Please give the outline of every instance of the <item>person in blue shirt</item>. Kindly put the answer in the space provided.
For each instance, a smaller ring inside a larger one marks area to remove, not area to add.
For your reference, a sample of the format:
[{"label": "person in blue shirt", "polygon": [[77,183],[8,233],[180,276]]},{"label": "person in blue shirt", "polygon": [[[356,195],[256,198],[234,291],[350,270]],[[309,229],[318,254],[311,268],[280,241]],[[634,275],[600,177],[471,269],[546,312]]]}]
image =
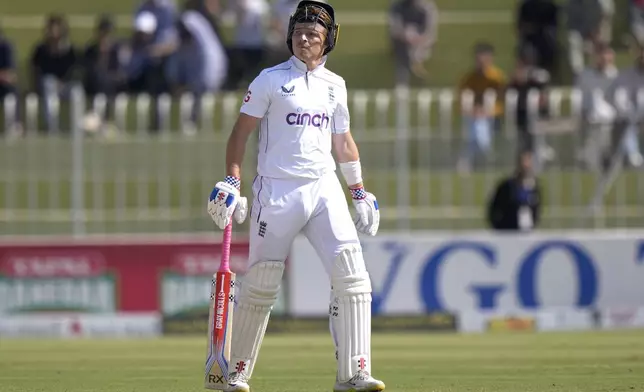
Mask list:
[{"label": "person in blue shirt", "polygon": [[152,58],[159,59],[168,58],[177,48],[179,43],[179,39],[176,27],[176,23],[178,19],[178,14],[175,4],[170,0],[144,0],[137,8],[135,12],[135,19],[139,17],[142,13],[151,13],[154,17],[156,21],[156,27],[152,35],[152,44],[149,49],[149,54]]},{"label": "person in blue shirt", "polygon": [[179,29],[180,44],[176,52],[170,56],[166,64],[166,77],[170,87],[171,92],[178,97],[184,94],[193,94],[194,102],[189,124],[182,124],[183,132],[192,133],[196,130],[196,123],[200,113],[199,109],[202,95],[209,90],[206,79],[204,49],[183,23],[178,23]]}]

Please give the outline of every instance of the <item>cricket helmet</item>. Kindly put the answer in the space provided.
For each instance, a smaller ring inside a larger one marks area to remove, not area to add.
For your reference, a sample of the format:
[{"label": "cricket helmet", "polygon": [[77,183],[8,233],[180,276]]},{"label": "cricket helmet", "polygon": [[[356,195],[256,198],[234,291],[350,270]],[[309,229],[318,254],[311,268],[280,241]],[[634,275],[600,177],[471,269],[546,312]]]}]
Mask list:
[{"label": "cricket helmet", "polygon": [[333,7],[329,4],[323,2],[310,0],[304,0],[299,3],[295,11],[290,17],[287,38],[287,45],[291,53],[294,54],[292,45],[292,38],[296,23],[319,23],[327,29],[326,46],[324,53],[325,55],[332,51],[337,43],[339,33],[340,25],[335,22],[335,13]]}]

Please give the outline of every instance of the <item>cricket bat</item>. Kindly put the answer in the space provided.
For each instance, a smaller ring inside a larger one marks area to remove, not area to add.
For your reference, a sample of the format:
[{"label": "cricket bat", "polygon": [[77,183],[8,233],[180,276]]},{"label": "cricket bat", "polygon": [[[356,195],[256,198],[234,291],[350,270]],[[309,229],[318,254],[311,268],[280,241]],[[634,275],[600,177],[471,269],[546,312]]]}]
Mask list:
[{"label": "cricket bat", "polygon": [[205,367],[204,388],[214,390],[224,390],[228,384],[228,369],[231,352],[231,336],[233,319],[235,274],[230,269],[230,251],[232,232],[232,221],[225,229],[223,235],[221,261],[219,269],[213,276],[211,291],[209,311],[207,357]]}]

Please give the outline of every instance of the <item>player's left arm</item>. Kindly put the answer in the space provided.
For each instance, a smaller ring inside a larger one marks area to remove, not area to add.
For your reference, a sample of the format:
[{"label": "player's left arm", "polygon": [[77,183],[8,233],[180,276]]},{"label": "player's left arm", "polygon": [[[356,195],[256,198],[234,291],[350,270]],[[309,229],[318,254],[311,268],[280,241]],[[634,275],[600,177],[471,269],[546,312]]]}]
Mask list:
[{"label": "player's left arm", "polygon": [[332,117],[332,142],[335,155],[345,179],[350,189],[354,189],[363,188],[362,175],[358,148],[352,136],[350,129],[350,114],[348,108],[348,103],[347,92],[346,87],[337,92],[337,98],[336,107]]},{"label": "player's left arm", "polygon": [[[333,148],[338,162],[342,170],[343,174],[348,170],[353,172],[345,175],[348,187],[351,189],[363,188],[363,182],[361,176],[361,168],[358,167],[352,170],[350,166],[360,166],[359,150],[351,133],[348,129],[345,133],[336,133],[332,135]],[[360,172],[356,172],[357,169]]]},{"label": "player's left arm", "polygon": [[350,131],[350,121],[347,100],[346,88],[342,90],[338,97],[338,103],[332,119],[332,140],[333,148],[343,176],[350,190],[354,205],[357,213],[354,219],[358,231],[372,236],[376,234],[378,230],[380,217],[378,203],[374,195],[365,191],[363,183],[361,166],[358,147]]}]

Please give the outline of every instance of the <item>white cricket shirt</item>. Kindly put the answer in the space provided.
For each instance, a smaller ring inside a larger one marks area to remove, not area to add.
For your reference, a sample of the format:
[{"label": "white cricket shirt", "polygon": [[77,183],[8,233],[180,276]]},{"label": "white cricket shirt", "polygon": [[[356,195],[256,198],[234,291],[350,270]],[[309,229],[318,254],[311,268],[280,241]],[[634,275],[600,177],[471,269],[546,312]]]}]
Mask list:
[{"label": "white cricket shirt", "polygon": [[347,91],[344,79],[325,68],[324,62],[313,71],[308,71],[305,64],[293,56],[288,61],[271,68],[264,69],[251,84],[240,109],[242,113],[261,119],[259,133],[258,175],[270,178],[320,178],[326,173],[335,171],[336,166],[332,153],[331,135],[348,132],[350,125],[350,121],[347,103]]}]

